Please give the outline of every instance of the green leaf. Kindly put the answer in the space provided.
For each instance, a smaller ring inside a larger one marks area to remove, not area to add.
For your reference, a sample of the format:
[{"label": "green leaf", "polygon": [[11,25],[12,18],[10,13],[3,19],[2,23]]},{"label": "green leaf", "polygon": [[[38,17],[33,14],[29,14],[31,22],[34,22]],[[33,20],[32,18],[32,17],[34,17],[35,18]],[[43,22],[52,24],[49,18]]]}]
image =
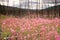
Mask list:
[{"label": "green leaf", "polygon": [[57,31],[59,34],[60,36],[60,27],[58,27]]},{"label": "green leaf", "polygon": [[2,15],[1,14],[1,19],[4,19],[6,17]]},{"label": "green leaf", "polygon": [[28,30],[27,29],[24,33],[23,31],[23,35],[27,35],[28,34]]},{"label": "green leaf", "polygon": [[2,32],[2,38],[6,37],[11,35],[11,32]]}]

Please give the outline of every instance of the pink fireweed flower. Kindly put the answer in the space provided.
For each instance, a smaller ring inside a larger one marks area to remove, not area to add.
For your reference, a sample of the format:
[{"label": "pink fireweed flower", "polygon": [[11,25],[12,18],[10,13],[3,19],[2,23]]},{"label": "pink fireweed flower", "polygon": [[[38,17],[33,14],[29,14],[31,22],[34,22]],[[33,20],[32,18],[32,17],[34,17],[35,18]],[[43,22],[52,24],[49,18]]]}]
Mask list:
[{"label": "pink fireweed flower", "polygon": [[46,27],[42,26],[40,30],[43,32],[46,31]]},{"label": "pink fireweed flower", "polygon": [[60,37],[56,37],[55,40],[60,40]]},{"label": "pink fireweed flower", "polygon": [[10,28],[11,33],[15,33],[16,31],[14,29]]},{"label": "pink fireweed flower", "polygon": [[57,31],[54,31],[55,38],[58,37],[60,37],[60,36]]},{"label": "pink fireweed flower", "polygon": [[27,34],[27,37],[30,38],[30,34]]},{"label": "pink fireweed flower", "polygon": [[7,23],[4,22],[1,24],[5,25]]},{"label": "pink fireweed flower", "polygon": [[45,37],[48,39],[51,39],[54,34],[54,33],[55,32],[51,31],[47,33]]},{"label": "pink fireweed flower", "polygon": [[24,40],[25,39],[28,37],[24,36]]},{"label": "pink fireweed flower", "polygon": [[25,28],[21,28],[20,31],[23,32],[25,31]]}]

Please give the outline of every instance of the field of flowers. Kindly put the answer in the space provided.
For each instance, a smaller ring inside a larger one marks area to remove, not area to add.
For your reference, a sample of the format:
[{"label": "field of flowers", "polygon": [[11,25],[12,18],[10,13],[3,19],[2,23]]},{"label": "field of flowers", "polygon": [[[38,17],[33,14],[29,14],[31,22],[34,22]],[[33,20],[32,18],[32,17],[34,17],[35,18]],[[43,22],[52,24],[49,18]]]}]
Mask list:
[{"label": "field of flowers", "polygon": [[1,23],[0,21],[1,25],[0,23],[0,28],[1,36],[2,40],[60,40],[60,18],[49,19],[37,18],[29,18],[31,19],[25,18],[20,18],[10,17],[4,18],[3,15],[0,19]]}]

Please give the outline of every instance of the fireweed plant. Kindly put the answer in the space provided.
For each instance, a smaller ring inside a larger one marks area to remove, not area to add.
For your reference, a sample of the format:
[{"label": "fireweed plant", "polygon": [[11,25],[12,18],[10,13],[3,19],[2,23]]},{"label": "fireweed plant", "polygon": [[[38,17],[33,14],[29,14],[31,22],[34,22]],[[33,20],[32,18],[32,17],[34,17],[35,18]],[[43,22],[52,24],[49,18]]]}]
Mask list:
[{"label": "fireweed plant", "polygon": [[58,18],[53,19],[49,19],[37,18],[26,19],[24,18],[14,18],[10,17],[12,18],[6,18],[3,20],[2,21],[1,28],[2,26],[1,30],[2,28],[2,39],[6,39],[15,40],[60,40],[60,19]]}]

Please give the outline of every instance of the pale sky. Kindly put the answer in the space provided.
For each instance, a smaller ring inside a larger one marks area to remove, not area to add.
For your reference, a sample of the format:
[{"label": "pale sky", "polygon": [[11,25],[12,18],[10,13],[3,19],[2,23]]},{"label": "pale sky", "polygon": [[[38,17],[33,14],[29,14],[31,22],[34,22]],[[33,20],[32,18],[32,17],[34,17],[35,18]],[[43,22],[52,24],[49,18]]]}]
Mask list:
[{"label": "pale sky", "polygon": [[[3,0],[5,1],[0,1],[0,4],[3,5],[7,6],[11,6],[14,7],[12,6],[20,8],[21,6],[21,8],[34,9],[41,9],[48,8],[48,6],[51,7],[51,6],[55,6],[55,4],[51,3],[53,4],[47,3],[46,4],[47,1],[45,0],[38,0],[39,1],[38,8],[37,5],[37,0],[33,0],[29,0],[29,7],[28,4],[28,0],[19,0],[21,1],[17,0],[9,0],[9,4],[7,1],[8,0]],[[52,2],[52,0],[51,0],[48,2]],[[53,2],[54,2],[54,1],[53,0]],[[25,3],[26,3],[26,4],[25,5]]]}]

